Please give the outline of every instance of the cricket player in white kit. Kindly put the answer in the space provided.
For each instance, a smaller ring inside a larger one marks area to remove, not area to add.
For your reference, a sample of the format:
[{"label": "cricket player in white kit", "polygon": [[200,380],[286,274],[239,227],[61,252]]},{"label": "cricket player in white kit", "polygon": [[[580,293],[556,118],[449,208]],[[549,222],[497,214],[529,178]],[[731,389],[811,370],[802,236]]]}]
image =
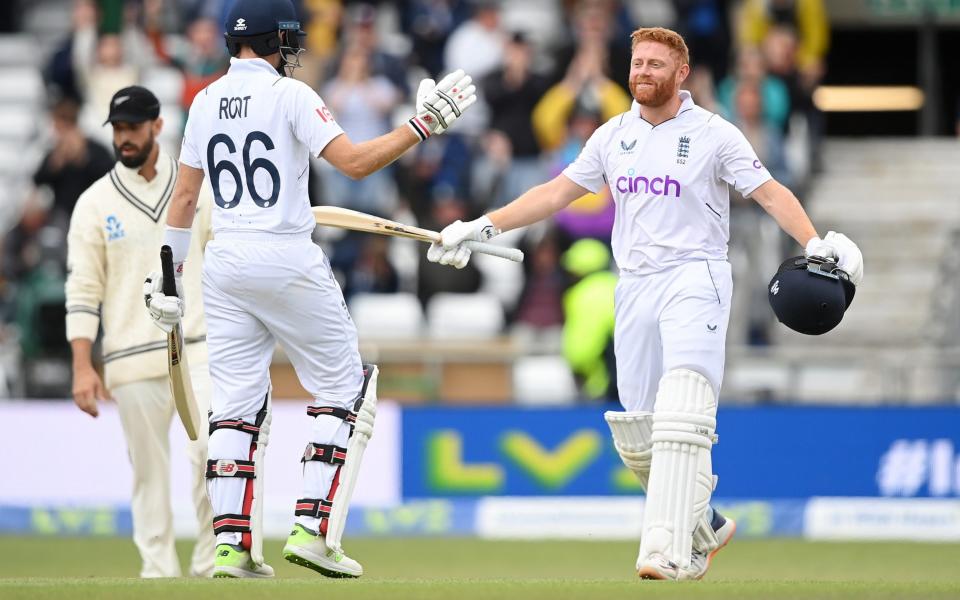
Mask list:
[{"label": "cricket player in white kit", "polygon": [[640,577],[652,579],[699,579],[706,573],[711,556],[731,539],[736,525],[712,510],[708,503],[716,482],[711,466],[711,448],[715,440],[717,399],[723,376],[725,343],[732,289],[731,268],[727,258],[729,227],[728,185],[758,202],[810,255],[834,258],[856,285],[862,277],[862,255],[847,237],[831,232],[822,240],[794,195],[770,176],[741,132],[719,116],[696,106],[689,93],[679,89],[689,72],[687,47],[680,35],[663,28],[647,28],[633,32],[629,87],[635,100],[630,111],[608,121],[592,134],[578,158],[553,180],[532,189],[508,205],[470,223],[455,222],[442,231],[442,243],[430,247],[428,259],[462,268],[471,257],[464,240],[487,240],[500,232],[522,227],[548,217],[586,193],[608,186],[617,206],[611,245],[621,274],[615,294],[615,349],[620,400],[626,411],[605,414],[623,462],[636,473],[647,493],[637,570]]},{"label": "cricket player in white kit", "polygon": [[[94,417],[98,416],[97,402],[112,396],[116,401],[133,471],[132,517],[135,543],[142,559],[141,577],[174,577],[182,574],[174,545],[170,487],[169,430],[175,410],[166,367],[166,340],[142,313],[142,273],[157,262],[157,245],[163,238],[165,221],[177,171],[177,162],[160,148],[156,140],[163,126],[158,99],[146,88],[134,86],[119,90],[111,100],[108,121],[112,126],[118,165],[81,195],[73,211],[68,237],[68,276],[66,286],[66,329],[73,353],[73,395],[78,408]],[[204,430],[197,441],[188,442],[188,454],[195,476],[191,490],[198,521],[198,536],[191,560],[190,574],[204,576],[212,575],[214,538],[208,524],[213,515],[204,484],[207,435]],[[195,394],[200,410],[207,411],[211,386],[207,368],[206,329],[200,308],[185,319],[184,328]],[[210,234],[210,193],[206,189],[198,206],[189,258],[199,261]],[[91,363],[91,347],[102,324],[105,386]],[[201,288],[199,272],[189,274],[182,285],[197,298]]]},{"label": "cricket player in white kit", "polygon": [[[315,420],[304,458],[304,493],[295,506],[296,522],[283,552],[286,559],[332,577],[358,577],[363,568],[341,551],[340,538],[363,450],[371,434],[375,411],[376,367],[361,366],[356,331],[324,253],[310,241],[315,224],[307,198],[308,157],[321,156],[346,175],[359,179],[385,166],[432,133],[441,133],[477,100],[471,79],[458,70],[438,83],[424,79],[418,90],[417,112],[406,125],[371,141],[351,143],[320,97],[306,85],[283,74],[299,64],[301,30],[291,0],[237,0],[228,16],[226,38],[232,57],[230,71],[198,95],[189,112],[165,243],[172,248],[175,274],[183,273],[198,190],[205,176],[211,181],[216,205],[213,212],[214,238],[204,256],[203,281],[213,393],[207,477],[218,541],[214,577],[271,577],[274,571],[263,560],[261,527],[263,460],[270,425],[270,364],[276,343],[282,344],[312,402],[307,412]],[[163,296],[161,278],[155,274],[148,308],[158,325],[166,329],[176,323],[191,300]]]}]

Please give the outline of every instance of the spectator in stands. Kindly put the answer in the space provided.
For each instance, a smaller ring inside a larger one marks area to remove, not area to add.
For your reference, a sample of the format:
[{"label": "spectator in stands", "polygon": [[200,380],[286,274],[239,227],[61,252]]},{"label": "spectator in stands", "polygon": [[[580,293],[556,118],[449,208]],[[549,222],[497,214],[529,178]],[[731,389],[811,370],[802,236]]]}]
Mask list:
[{"label": "spectator in stands", "polygon": [[585,239],[575,242],[562,256],[562,266],[575,280],[563,297],[564,324],[563,329],[563,352],[580,385],[583,395],[590,399],[604,399],[614,401],[618,400],[613,344],[614,322],[614,291],[618,278],[610,269],[611,253],[606,245],[596,240]]},{"label": "spectator in stands", "polygon": [[360,293],[395,293],[399,291],[399,279],[398,274],[388,257],[388,252],[391,239],[385,236],[371,235],[363,235],[361,241],[359,255],[350,269],[345,272],[345,280],[344,295],[348,300],[354,295]]},{"label": "spectator in stands", "polygon": [[527,254],[524,263],[524,284],[513,320],[513,331],[522,337],[541,336],[548,335],[562,327],[564,318],[561,300],[565,286],[566,280],[559,264],[559,249],[555,230],[550,229],[535,242],[532,248]]},{"label": "spectator in stands", "polygon": [[[624,40],[629,40],[629,34],[634,28],[620,2],[613,0],[577,0],[566,3],[570,30],[564,37],[562,46],[552,53],[556,58],[552,82],[563,78],[569,67],[586,48],[596,48],[603,54],[603,68],[606,73],[621,73],[629,71],[630,47]],[[618,86],[622,84],[614,82]]]},{"label": "spectator in stands", "polygon": [[[170,62],[184,74],[184,81],[181,105],[185,112],[188,111],[196,94],[225,73],[229,65],[229,59],[223,39],[223,27],[211,19],[203,18],[193,22],[188,26],[186,44],[180,44],[170,50]],[[178,128],[181,124],[175,124]]]},{"label": "spectator in stands", "polygon": [[82,27],[74,32],[72,47],[72,61],[78,87],[84,101],[80,119],[81,126],[87,133],[105,144],[112,143],[109,131],[102,126],[112,98],[116,90],[136,84],[140,78],[142,70],[156,62],[150,42],[135,21],[136,14],[131,13],[130,18],[122,32],[98,35],[95,23],[90,21],[82,23]]},{"label": "spectator in stands", "polygon": [[765,108],[762,83],[755,80],[748,79],[738,82],[734,95],[734,109],[729,118],[741,131],[754,149],[758,157],[775,179],[787,186],[793,185],[784,152],[784,140],[779,128],[767,120],[768,112]]},{"label": "spectator in stands", "polygon": [[[528,189],[545,181],[546,177],[540,156],[540,146],[533,130],[532,112],[548,87],[546,78],[532,72],[532,48],[523,34],[518,32],[512,35],[505,47],[504,65],[483,79],[480,85],[491,112],[489,137],[497,138],[488,142],[494,156],[493,163],[500,167],[488,171],[482,179],[487,189],[486,196],[492,207],[498,207]],[[480,159],[476,165],[492,161]]]},{"label": "spectator in stands", "polygon": [[[481,272],[473,265],[469,265],[463,269],[451,269],[442,265],[428,261],[424,252],[420,252],[417,287],[417,295],[425,309],[431,298],[437,293],[445,292],[460,293],[475,293],[481,288]],[[424,223],[423,227],[438,231],[457,220],[463,220],[473,218],[468,203],[449,189],[441,189],[436,192],[429,219]]]},{"label": "spectator in stands", "polygon": [[[676,29],[686,40],[693,63],[698,67],[707,67],[714,81],[722,80],[727,74],[731,45],[731,32],[728,18],[731,2],[727,0],[673,0],[673,5],[676,16]],[[701,100],[694,95],[698,105],[704,106]]]},{"label": "spectator in stands", "polygon": [[822,77],[824,58],[829,45],[830,27],[823,0],[745,0],[740,17],[740,33],[742,46],[760,46],[773,28],[783,27],[793,31],[797,38],[796,66],[803,73],[805,78],[816,81]]},{"label": "spectator in stands", "polygon": [[94,0],[74,0],[72,8],[71,18],[72,28],[69,37],[60,43],[53,53],[44,69],[44,79],[51,96],[57,98],[70,98],[82,104],[83,98],[74,68],[73,51],[75,39],[79,31],[95,31],[97,26],[99,17],[97,5]]},{"label": "spectator in stands", "polygon": [[714,77],[710,68],[703,66],[691,66],[691,72],[686,83],[686,88],[691,94],[696,103],[703,108],[712,112],[718,112],[719,108],[715,92]]},{"label": "spectator in stands", "polygon": [[763,44],[762,49],[769,73],[783,81],[787,87],[790,97],[791,115],[799,115],[805,123],[808,131],[804,142],[812,171],[818,171],[820,167],[820,157],[819,146],[822,140],[823,130],[823,116],[813,103],[813,93],[823,72],[818,68],[806,72],[799,70],[797,56],[797,37],[795,31],[789,27],[775,26],[769,30]]},{"label": "spectator in stands", "polygon": [[[542,148],[548,152],[548,176],[554,176],[575,159],[588,138],[600,124],[629,109],[631,100],[625,91],[605,75],[606,48],[598,43],[588,43],[579,50],[564,79],[549,89],[535,108],[533,115],[534,128]],[[570,240],[585,236],[609,239],[614,213],[614,206],[607,190],[600,194],[587,194],[556,215],[556,221],[568,240],[560,243],[562,248],[568,246]]]},{"label": "spectator in stands", "polygon": [[407,0],[402,15],[402,30],[412,38],[413,44],[414,63],[419,65],[432,74],[440,74],[444,68],[444,49],[451,33],[469,15],[467,3],[458,0]]},{"label": "spectator in stands", "polygon": [[717,87],[717,98],[723,115],[727,120],[736,121],[734,95],[739,83],[744,82],[753,82],[759,86],[764,120],[769,126],[774,127],[782,132],[786,131],[791,107],[790,102],[790,92],[782,79],[768,75],[763,54],[758,48],[748,47],[740,50],[737,59],[735,75],[723,79]]},{"label": "spectator in stands", "polygon": [[479,81],[502,65],[504,49],[504,36],[500,26],[500,0],[468,0],[473,10],[471,18],[455,29],[447,42],[444,54],[444,62],[448,70],[452,68],[460,68],[471,74],[474,79]]},{"label": "spectator in stands", "polygon": [[[390,115],[400,99],[400,93],[385,76],[371,74],[370,56],[364,48],[348,48],[343,55],[337,76],[327,84],[323,94],[327,104],[340,125],[355,142],[373,139],[391,130]],[[328,202],[364,212],[388,216],[396,206],[396,188],[392,178],[391,169],[387,168],[359,180],[352,179],[330,168],[325,168],[323,178]]]},{"label": "spectator in stands", "polygon": [[[729,254],[735,277],[746,285],[735,286],[733,310],[729,338],[751,345],[765,345],[769,343],[769,332],[773,322],[772,314],[767,308],[766,284],[780,262],[781,232],[775,222],[768,218],[759,204],[731,191],[730,248]],[[739,83],[734,94],[735,109],[732,121],[740,130],[754,149],[758,158],[776,179],[786,185],[793,185],[784,154],[784,143],[780,130],[766,121],[761,83],[747,78]]]},{"label": "spectator in stands", "polygon": [[[336,74],[347,52],[361,52],[367,55],[371,75],[383,77],[389,80],[400,93],[402,98],[409,97],[410,91],[406,69],[402,60],[384,51],[381,47],[376,25],[377,9],[369,4],[361,3],[347,7],[344,20],[345,25],[342,37],[342,52],[333,60],[331,72]],[[309,54],[313,53],[313,46],[311,41]]]},{"label": "spectator in stands", "polygon": [[[21,222],[5,237],[4,274],[11,279],[17,279],[36,266],[38,254],[36,245],[41,228],[48,225],[57,228],[65,237],[66,227],[75,204],[81,193],[113,167],[114,159],[106,148],[83,134],[78,125],[78,106],[73,99],[61,99],[51,109],[54,134],[54,144],[33,176],[34,189],[26,202]],[[50,203],[44,201],[43,188],[49,190]],[[65,255],[60,262],[65,265]]]},{"label": "spectator in stands", "polygon": [[570,118],[576,105],[596,107],[599,111],[601,123],[629,109],[631,101],[630,96],[606,75],[606,48],[597,42],[581,46],[570,65],[563,80],[549,89],[537,104],[532,115],[533,126],[541,147],[547,152],[559,149],[568,139]]},{"label": "spectator in stands", "polygon": [[[54,146],[46,155],[33,178],[35,188],[26,202],[21,220],[3,239],[2,278],[11,284],[4,289],[5,301],[13,309],[10,315],[17,322],[24,359],[32,359],[40,356],[65,358],[68,354],[63,331],[63,285],[66,274],[66,235],[70,215],[81,193],[113,167],[114,161],[108,150],[85,136],[78,126],[78,106],[73,99],[61,99],[52,108]],[[53,378],[43,381],[27,377],[25,393],[46,396],[69,392],[69,383]]]}]

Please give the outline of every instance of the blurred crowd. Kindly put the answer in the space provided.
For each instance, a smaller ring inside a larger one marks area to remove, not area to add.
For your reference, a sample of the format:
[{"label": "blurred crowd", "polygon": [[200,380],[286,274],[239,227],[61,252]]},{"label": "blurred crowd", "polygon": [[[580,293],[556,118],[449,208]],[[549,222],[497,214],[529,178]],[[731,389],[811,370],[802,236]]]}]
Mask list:
[{"label": "blurred crowd", "polygon": [[[446,134],[423,143],[396,164],[361,181],[349,180],[318,160],[311,170],[311,203],[341,205],[438,230],[457,219],[471,219],[561,172],[600,124],[631,107],[626,84],[630,55],[630,32],[641,26],[667,26],[686,36],[693,67],[687,86],[698,104],[727,118],[741,129],[775,177],[803,196],[804,183],[818,167],[813,157],[823,127],[810,96],[823,75],[830,30],[822,0],[417,0],[371,3],[330,0],[296,0],[310,51],[296,75],[318,91],[351,139],[361,142],[389,131],[410,116],[418,80],[462,68],[478,82],[481,103]],[[79,194],[113,166],[110,128],[102,126],[112,93],[135,82],[149,87],[161,98],[169,139],[161,141],[174,154],[191,98],[229,68],[221,25],[231,0],[74,0],[63,5],[72,12],[72,26],[41,66],[50,101],[51,145],[33,175],[34,186],[20,219],[4,237],[2,257],[2,304],[4,320],[19,327],[25,357],[68,352],[60,322],[46,313],[64,310],[54,291],[65,275],[65,226]],[[509,330],[536,339],[557,341],[583,385],[585,396],[612,395],[612,307],[598,311],[596,298],[613,297],[609,241],[614,209],[609,193],[584,196],[548,223],[517,234],[510,241],[528,252],[522,269],[489,271],[473,262],[462,272],[426,262],[423,250],[384,237],[324,232],[320,234],[348,299],[360,293],[413,292],[426,307],[435,293],[494,291],[503,306]],[[730,255],[738,285],[731,331],[733,343],[769,344],[770,315],[763,288],[789,244],[756,204],[733,196]]]}]

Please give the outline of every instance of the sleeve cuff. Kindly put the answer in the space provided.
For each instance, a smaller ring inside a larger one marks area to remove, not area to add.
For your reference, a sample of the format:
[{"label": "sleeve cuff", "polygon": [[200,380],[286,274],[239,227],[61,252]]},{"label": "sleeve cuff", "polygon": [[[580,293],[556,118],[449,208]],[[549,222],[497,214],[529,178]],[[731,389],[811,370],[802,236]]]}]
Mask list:
[{"label": "sleeve cuff", "polygon": [[603,183],[599,183],[595,186],[586,181],[575,173],[573,173],[568,169],[564,169],[561,173],[574,183],[586,189],[592,193],[596,194],[602,189]]},{"label": "sleeve cuff", "polygon": [[192,230],[190,229],[166,226],[163,244],[169,246],[172,251],[172,259],[174,264],[183,263],[186,259],[189,253]]},{"label": "sleeve cuff", "polygon": [[68,341],[81,338],[85,339],[96,340],[99,329],[100,319],[98,315],[92,314],[92,309],[89,313],[86,310],[70,309],[66,317],[66,336]]}]

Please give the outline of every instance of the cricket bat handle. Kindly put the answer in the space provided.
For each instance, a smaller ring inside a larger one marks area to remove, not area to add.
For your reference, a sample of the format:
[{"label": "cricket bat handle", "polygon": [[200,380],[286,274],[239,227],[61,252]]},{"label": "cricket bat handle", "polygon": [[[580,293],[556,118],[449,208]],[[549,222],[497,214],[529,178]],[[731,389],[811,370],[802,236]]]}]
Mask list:
[{"label": "cricket bat handle", "polygon": [[163,295],[177,297],[175,277],[172,255],[172,250],[170,246],[163,245],[160,252],[162,275],[163,279],[162,286]]},{"label": "cricket bat handle", "polygon": [[473,252],[485,254],[517,262],[523,262],[524,258],[523,252],[516,248],[511,248],[483,242],[471,241],[467,241],[463,244]]}]

